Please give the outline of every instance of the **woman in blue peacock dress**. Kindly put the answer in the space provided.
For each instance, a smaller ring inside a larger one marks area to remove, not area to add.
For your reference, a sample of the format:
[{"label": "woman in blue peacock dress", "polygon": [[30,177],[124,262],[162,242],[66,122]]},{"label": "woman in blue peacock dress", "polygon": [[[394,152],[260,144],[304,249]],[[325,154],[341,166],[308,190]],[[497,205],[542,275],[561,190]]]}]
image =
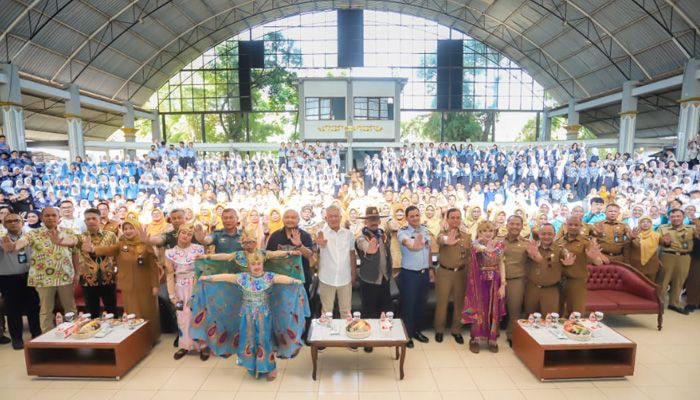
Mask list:
[{"label": "woman in blue peacock dress", "polygon": [[303,345],[301,338],[304,328],[304,318],[310,314],[301,271],[299,253],[295,251],[264,252],[257,250],[243,252],[245,260],[238,254],[223,254],[205,255],[196,262],[200,276],[192,301],[194,318],[191,331],[192,337],[207,343],[215,355],[226,358],[235,353],[238,359],[237,364],[246,368],[251,375],[256,377],[265,376],[271,381],[277,376],[275,359],[295,357]]}]

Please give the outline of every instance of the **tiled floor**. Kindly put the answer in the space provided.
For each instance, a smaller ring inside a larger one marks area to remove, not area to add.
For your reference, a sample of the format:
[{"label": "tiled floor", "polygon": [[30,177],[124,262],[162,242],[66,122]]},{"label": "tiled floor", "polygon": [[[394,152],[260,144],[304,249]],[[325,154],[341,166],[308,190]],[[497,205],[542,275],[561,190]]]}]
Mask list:
[{"label": "tiled floor", "polygon": [[398,363],[392,360],[388,349],[379,349],[370,354],[339,349],[328,349],[319,355],[319,381],[312,381],[310,353],[306,348],[296,359],[279,362],[279,378],[272,383],[251,378],[230,359],[226,360],[213,358],[203,363],[195,356],[189,356],[179,361],[173,361],[172,335],[165,335],[158,346],[139,365],[120,381],[68,380],[44,380],[27,377],[22,352],[12,350],[9,345],[0,346],[0,400],[70,399],[77,400],[125,399],[201,400],[266,399],[301,400],[327,399],[340,400],[526,399],[531,400],[662,399],[667,400],[698,399],[697,382],[700,377],[700,311],[686,317],[670,312],[665,315],[664,331],[657,332],[654,316],[607,317],[605,321],[638,344],[635,375],[623,380],[599,381],[538,382],[502,340],[500,354],[484,352],[474,356],[465,346],[458,346],[448,335],[443,343],[419,344],[407,354],[405,380],[398,381]]}]

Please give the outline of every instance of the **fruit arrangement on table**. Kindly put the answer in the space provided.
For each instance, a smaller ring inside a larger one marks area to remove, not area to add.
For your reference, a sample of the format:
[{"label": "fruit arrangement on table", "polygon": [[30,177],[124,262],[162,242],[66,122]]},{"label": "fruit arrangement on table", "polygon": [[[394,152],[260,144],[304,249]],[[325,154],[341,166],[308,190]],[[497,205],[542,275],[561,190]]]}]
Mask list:
[{"label": "fruit arrangement on table", "polygon": [[362,319],[358,319],[352,321],[347,324],[346,329],[346,333],[348,337],[355,339],[363,339],[369,337],[371,334],[371,326],[368,321]]},{"label": "fruit arrangement on table", "polygon": [[563,331],[565,335],[569,338],[573,340],[582,341],[586,341],[592,339],[592,334],[591,330],[579,322],[569,321],[568,320],[563,323]]}]

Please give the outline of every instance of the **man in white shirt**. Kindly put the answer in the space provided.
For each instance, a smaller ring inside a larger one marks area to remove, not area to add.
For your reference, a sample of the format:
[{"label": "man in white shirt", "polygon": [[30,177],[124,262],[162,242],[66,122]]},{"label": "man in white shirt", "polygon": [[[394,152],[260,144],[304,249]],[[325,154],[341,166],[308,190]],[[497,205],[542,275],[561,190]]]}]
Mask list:
[{"label": "man in white shirt", "polygon": [[74,217],[75,207],[72,201],[68,200],[62,200],[59,206],[60,214],[60,222],[58,227],[76,235],[83,233],[87,230],[86,226],[83,220]]},{"label": "man in white shirt", "polygon": [[318,272],[320,283],[320,295],[322,307],[322,312],[332,312],[337,293],[340,315],[344,319],[351,311],[352,286],[356,276],[356,254],[354,248],[355,240],[351,231],[340,226],[341,212],[337,206],[331,206],[326,209],[326,226],[317,234],[316,242],[320,248]]}]

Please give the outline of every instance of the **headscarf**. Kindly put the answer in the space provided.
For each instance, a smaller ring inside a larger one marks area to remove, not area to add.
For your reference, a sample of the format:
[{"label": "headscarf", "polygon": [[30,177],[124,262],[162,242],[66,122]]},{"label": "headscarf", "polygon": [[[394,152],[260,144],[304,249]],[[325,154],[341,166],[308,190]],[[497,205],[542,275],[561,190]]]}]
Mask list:
[{"label": "headscarf", "polygon": [[[268,231],[270,234],[283,228],[284,226],[281,209],[277,208],[272,208],[268,213]],[[278,212],[276,213],[280,216],[279,217],[278,221],[272,221],[271,216],[272,212]]]},{"label": "headscarf", "polygon": [[438,236],[441,230],[442,226],[441,210],[430,204],[425,207],[426,209],[431,206],[434,210],[434,214],[432,218],[427,217],[427,213],[423,213],[423,222],[427,227],[429,232],[436,237]]},{"label": "headscarf", "polygon": [[36,229],[41,227],[42,225],[41,215],[39,212],[32,210],[27,212],[27,216],[29,214],[33,214],[37,216],[38,220],[39,221],[33,224],[27,224],[28,227],[32,229]]},{"label": "headscarf", "polygon": [[652,219],[648,216],[644,216],[639,219],[640,224],[642,220],[648,220],[652,224],[648,230],[641,230],[640,228],[639,234],[641,253],[641,264],[644,265],[658,252],[659,240],[660,235],[653,230],[653,223]]},{"label": "headscarf", "polygon": [[142,242],[138,233],[142,228],[142,226],[139,221],[135,218],[127,218],[122,225],[122,229],[125,224],[129,224],[133,226],[137,233],[132,239],[127,239],[123,234],[120,239],[120,240],[127,245],[135,247],[137,254],[143,254],[147,246]]},{"label": "headscarf", "polygon": [[154,208],[151,213],[159,213],[161,217],[159,221],[153,221],[146,226],[146,232],[151,236],[156,236],[164,233],[167,228],[168,223],[161,209]]},{"label": "headscarf", "polygon": [[[484,221],[483,216],[482,210],[481,206],[477,205],[472,205],[467,208],[464,223],[467,228],[467,232],[471,235],[472,239],[477,237],[477,229],[479,224]],[[474,210],[479,210],[479,216],[476,218],[471,217]]]},{"label": "headscarf", "polygon": [[[407,225],[408,225],[408,223],[405,215],[405,211],[401,203],[396,203],[392,205],[392,220],[397,222],[399,224],[399,228],[401,228]],[[402,220],[397,219],[396,215],[399,210],[404,211],[404,216]]]}]

